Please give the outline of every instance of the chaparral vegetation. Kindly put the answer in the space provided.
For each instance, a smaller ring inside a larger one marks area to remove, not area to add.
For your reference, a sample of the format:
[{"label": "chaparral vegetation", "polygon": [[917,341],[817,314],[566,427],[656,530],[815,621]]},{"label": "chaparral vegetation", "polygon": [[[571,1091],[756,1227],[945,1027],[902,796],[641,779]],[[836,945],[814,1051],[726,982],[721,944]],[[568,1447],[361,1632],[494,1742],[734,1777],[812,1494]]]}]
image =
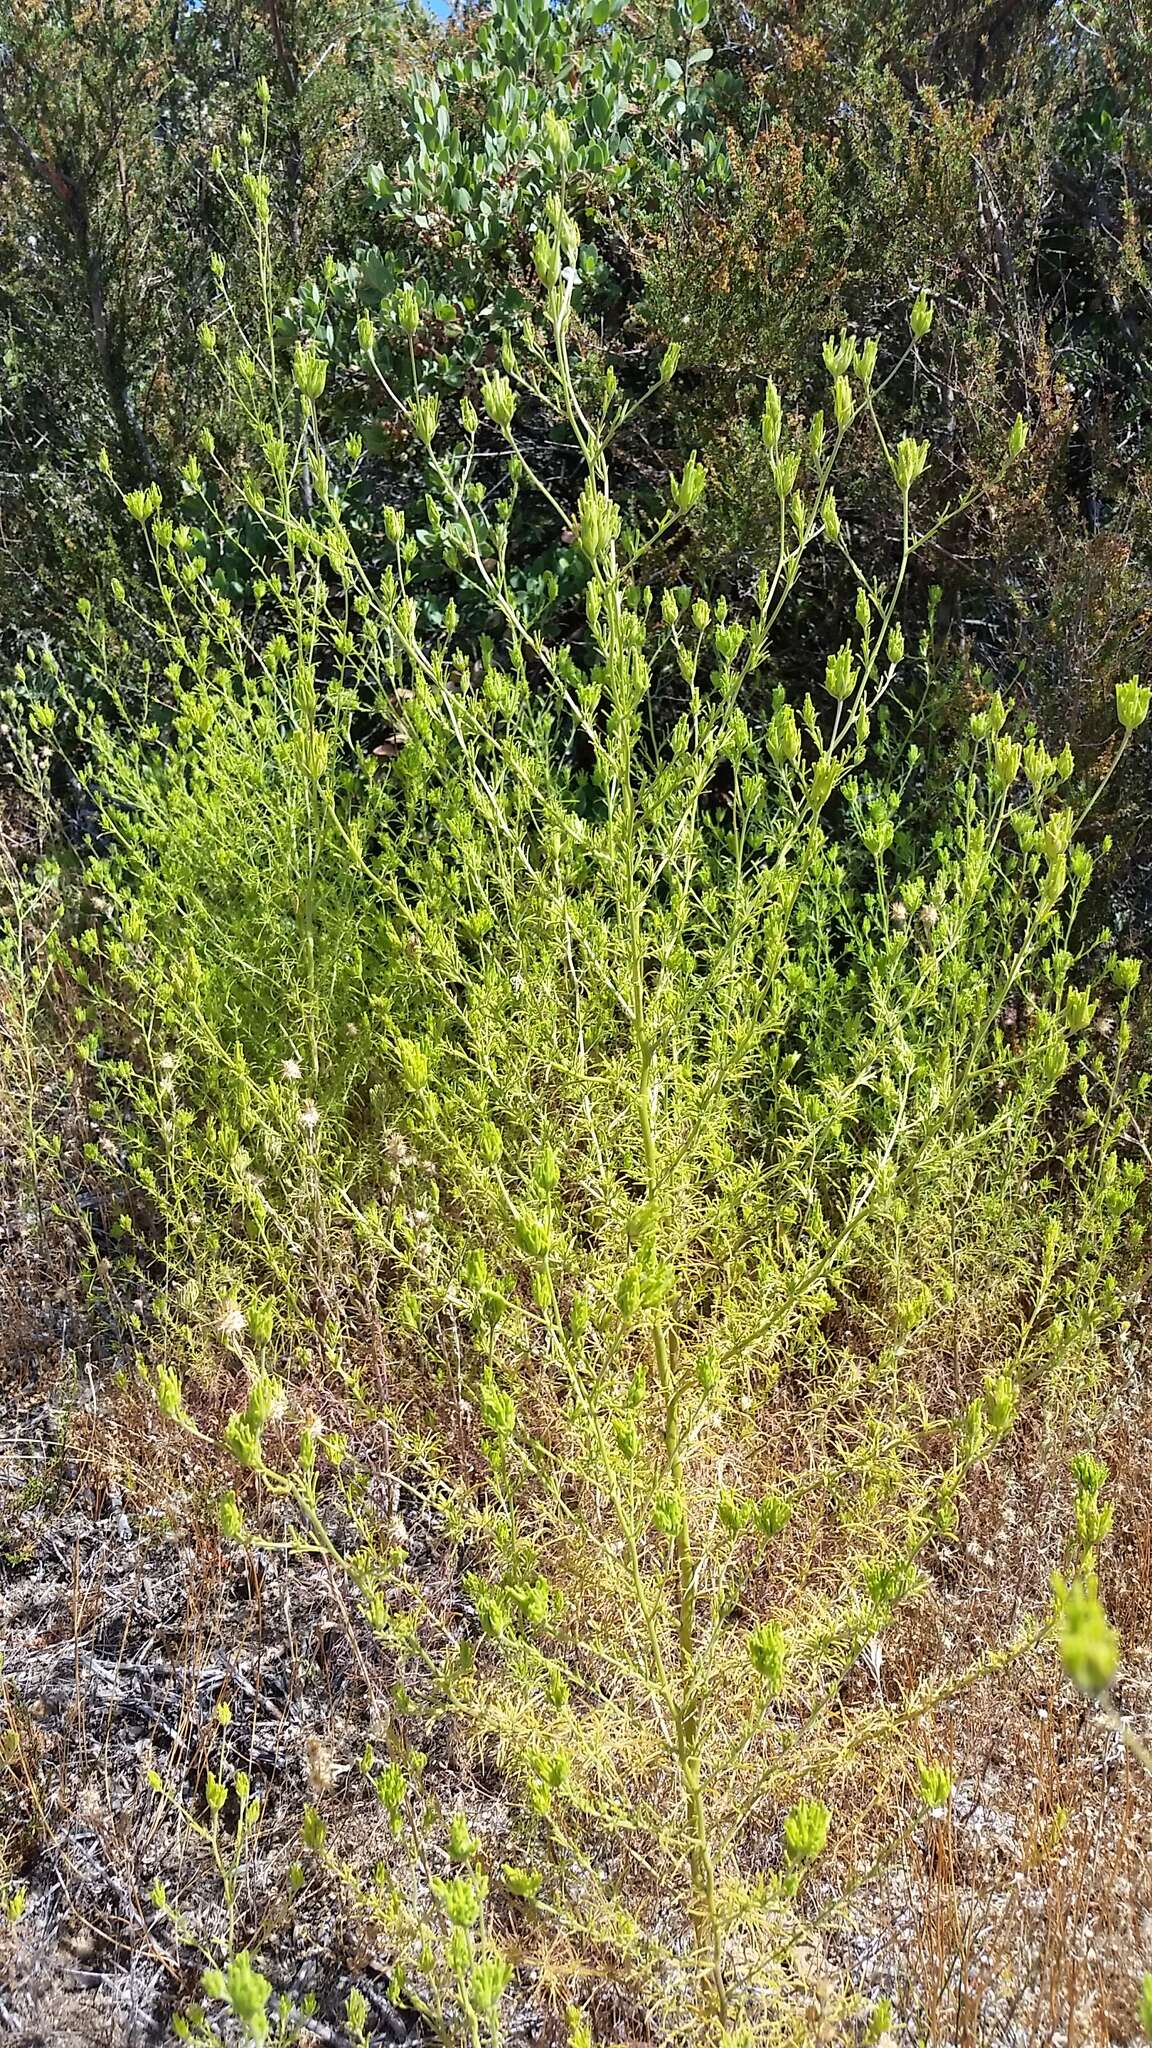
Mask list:
[{"label": "chaparral vegetation", "polygon": [[1152,2035],[1152,1395],[1147,1340],[1152,1103],[1146,961],[1152,938],[1152,25],[1145,1],[466,0],[449,16],[389,0],[5,0],[0,12],[0,1475],[0,2033],[31,2048],[427,2043],[449,2048],[1131,2048]]}]

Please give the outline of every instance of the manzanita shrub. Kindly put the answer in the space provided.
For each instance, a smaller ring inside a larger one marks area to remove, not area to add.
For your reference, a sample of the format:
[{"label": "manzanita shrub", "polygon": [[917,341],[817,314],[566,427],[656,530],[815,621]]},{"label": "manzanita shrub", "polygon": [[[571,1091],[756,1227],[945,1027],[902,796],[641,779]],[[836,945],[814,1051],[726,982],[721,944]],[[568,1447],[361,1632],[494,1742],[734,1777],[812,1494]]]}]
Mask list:
[{"label": "manzanita shrub", "polygon": [[[797,422],[769,382],[760,421],[772,479],[759,581],[739,607],[661,581],[666,542],[712,483],[695,459],[669,480],[665,513],[639,531],[613,496],[612,449],[627,406],[572,350],[575,227],[566,206],[560,127],[557,183],[536,241],[539,307],[452,416],[420,375],[418,304],[405,311],[412,396],[397,400],[434,477],[422,542],[384,512],[390,566],[367,575],[342,515],[357,449],[324,450],[315,424],[326,364],[311,346],[281,360],[275,330],[212,341],[250,450],[215,481],[259,531],[243,605],[214,587],[198,537],[152,489],[128,497],[153,557],[155,591],[117,593],[158,650],[150,675],[122,674],[119,615],[90,619],[93,689],[78,715],[95,830],[70,965],[86,992],[96,1103],[161,1235],[168,1274],[150,1368],[161,1409],[231,1468],[219,1513],[227,1541],[290,1540],[327,1557],[376,1643],[383,1749],[366,1762],[392,1843],[373,1874],[342,1872],[404,1995],[452,2042],[497,2040],[522,1970],[591,2042],[581,1986],[596,1984],[648,2039],[794,2039],[787,1960],[815,1900],[827,1914],[852,1872],[837,1805],[854,1768],[914,1785],[911,1822],[948,1802],[947,1773],[924,1751],[945,1692],[933,1682],[863,1707],[848,1685],[961,1537],[970,1482],[1028,1413],[1086,1417],[1108,1336],[1122,1318],[1144,1170],[1129,1150],[1132,963],[1081,918],[1092,869],[1070,771],[988,696],[955,757],[950,808],[930,834],[902,818],[919,699],[931,685],[931,620],[904,617],[927,444],[880,433],[875,345],[829,340],[827,411]],[[583,629],[560,643],[511,587],[505,549],[518,498],[536,491],[583,559]],[[852,615],[828,619],[824,696],[792,703],[773,673],[773,640],[807,554],[836,550],[857,591]],[[853,435],[878,435],[902,543],[898,575],[873,582],[834,499],[840,450]],[[447,1733],[502,1783],[500,1844],[443,1811],[426,1759]],[[408,585],[426,545],[489,617],[479,655],[457,648],[453,608],[433,627]],[[1060,1599],[1091,1607],[1105,1471],[1082,1458]],[[516,437],[524,397],[572,438],[584,478],[576,503],[558,501]],[[1059,1605],[1029,1614],[964,1677],[1037,1649],[1062,1627]],[[1120,691],[1114,767],[1149,708],[1137,681]],[[476,456],[482,416],[507,447],[498,475]],[[325,1383],[360,1419],[351,1431],[324,1421]],[[184,472],[198,503],[211,442]],[[323,1814],[310,1816],[308,1853],[327,1854]]]}]

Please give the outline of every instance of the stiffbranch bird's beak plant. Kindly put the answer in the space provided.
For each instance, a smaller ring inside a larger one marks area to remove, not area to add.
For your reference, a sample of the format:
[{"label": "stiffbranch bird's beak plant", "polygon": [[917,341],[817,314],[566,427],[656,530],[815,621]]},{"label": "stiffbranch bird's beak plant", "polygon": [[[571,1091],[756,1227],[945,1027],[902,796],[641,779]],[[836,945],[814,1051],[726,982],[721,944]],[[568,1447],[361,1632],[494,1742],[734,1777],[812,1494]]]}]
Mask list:
[{"label": "stiffbranch bird's beak plant", "polygon": [[[924,1752],[949,1695],[934,1679],[861,1702],[851,1682],[962,1534],[969,1491],[1027,1411],[1075,1407],[1119,1318],[1141,1175],[1123,1139],[1135,966],[1083,922],[1092,868],[1068,753],[1053,755],[988,694],[956,747],[950,814],[929,837],[916,826],[916,704],[932,686],[931,620],[910,616],[907,570],[945,523],[917,519],[927,443],[882,440],[877,341],[829,340],[827,408],[800,422],[771,382],[762,393],[765,558],[746,602],[660,578],[712,479],[691,456],[638,525],[614,494],[613,448],[644,403],[586,360],[574,311],[578,239],[557,122],[555,195],[534,243],[539,309],[452,414],[422,377],[415,292],[381,312],[409,344],[413,397],[394,404],[427,466],[426,505],[383,510],[384,571],[363,565],[341,513],[358,446],[324,446],[320,353],[284,347],[271,312],[255,336],[219,321],[204,339],[231,388],[240,455],[202,446],[184,469],[189,512],[130,493],[155,568],[154,596],[119,595],[160,652],[137,697],[119,668],[120,612],[91,622],[94,687],[77,712],[103,839],[90,876],[108,910],[76,950],[106,1059],[106,1107],[164,1224],[173,1286],[154,1381],[173,1428],[215,1429],[202,1389],[247,1376],[219,1436],[228,1542],[286,1541],[326,1556],[373,1648],[388,1741],[369,1769],[391,1849],[371,1876],[345,1874],[403,1989],[451,2040],[496,2040],[522,1968],[591,2040],[573,1986],[598,1982],[657,2039],[789,2040],[788,1961],[799,1930],[852,1884],[852,1773],[918,1785],[902,1826],[932,1826],[948,1777]],[[791,698],[773,666],[776,628],[819,550],[831,551],[856,592],[846,616],[830,618],[823,693]],[[580,551],[583,613],[561,632],[519,595],[508,535],[520,496],[534,494]],[[886,452],[899,563],[888,583],[871,579],[834,486],[842,447],[873,434]],[[440,1723],[502,1779],[505,1840],[441,1819],[427,1757]],[[470,594],[487,630],[465,645],[453,602],[432,628],[421,573],[431,557]],[[989,1641],[966,1680],[1050,1642],[1060,1622],[1042,1601],[1010,1642]],[[213,580],[210,505],[247,552],[243,603]],[[537,459],[541,418],[576,448],[583,479],[571,503]],[[268,194],[257,169],[239,190],[268,279]],[[1113,768],[1148,714],[1147,688],[1122,689]],[[361,1419],[337,1431],[323,1419],[324,1375]],[[431,1573],[409,1527],[419,1517],[450,1568]],[[932,309],[917,300],[907,347],[923,343]],[[1071,1531],[1062,1570],[1075,1581],[1085,1544]],[[371,375],[377,328],[365,315],[358,340]],[[364,734],[396,735],[381,766]]]}]

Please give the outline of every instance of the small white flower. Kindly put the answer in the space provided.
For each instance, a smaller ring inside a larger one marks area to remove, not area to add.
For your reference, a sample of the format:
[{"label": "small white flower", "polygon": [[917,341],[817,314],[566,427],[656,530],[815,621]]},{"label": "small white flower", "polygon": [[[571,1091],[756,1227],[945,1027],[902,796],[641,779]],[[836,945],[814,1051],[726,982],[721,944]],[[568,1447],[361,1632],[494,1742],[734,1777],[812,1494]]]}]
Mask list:
[{"label": "small white flower", "polygon": [[281,1062],[281,1075],[284,1080],[290,1082],[298,1082],[302,1076],[302,1069],[301,1064],[296,1058],[287,1058]]},{"label": "small white flower", "polygon": [[230,1298],[222,1305],[217,1318],[217,1329],[224,1339],[229,1340],[243,1336],[247,1328],[247,1319],[243,1310],[234,1298]]},{"label": "small white flower", "polygon": [[299,1111],[299,1121],[302,1127],[309,1133],[314,1132],[320,1120],[320,1113],[313,1099],[307,1099]]}]

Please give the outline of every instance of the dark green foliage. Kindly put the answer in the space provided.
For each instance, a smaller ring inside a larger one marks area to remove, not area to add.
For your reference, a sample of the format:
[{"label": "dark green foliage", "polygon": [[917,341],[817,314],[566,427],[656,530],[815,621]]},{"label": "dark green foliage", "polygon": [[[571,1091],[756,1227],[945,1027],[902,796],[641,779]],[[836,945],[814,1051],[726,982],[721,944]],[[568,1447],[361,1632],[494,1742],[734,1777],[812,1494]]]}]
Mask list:
[{"label": "dark green foliage", "polygon": [[[5,202],[0,224],[0,295],[4,380],[0,395],[0,615],[11,640],[64,635],[75,600],[115,563],[126,536],[113,497],[91,491],[95,456],[107,444],[120,472],[141,481],[165,476],[211,408],[196,343],[196,327],[219,297],[208,259],[235,251],[237,219],[212,171],[213,151],[235,162],[241,124],[262,125],[257,83],[267,73],[269,157],[282,231],[278,241],[279,288],[285,297],[334,244],[351,241],[366,214],[365,167],[393,147],[397,13],[351,0],[302,0],[256,8],[231,0],[165,9],[144,0],[101,0],[83,9],[69,0],[13,0],[0,31],[0,168]],[[251,286],[242,250],[229,284],[243,312]]]},{"label": "dark green foliage", "polygon": [[[765,476],[748,397],[757,377],[774,368],[803,383],[817,337],[844,324],[864,335],[890,332],[892,308],[923,288],[937,315],[912,375],[889,386],[890,415],[931,439],[930,489],[941,508],[987,467],[1018,407],[1032,424],[1026,489],[988,499],[985,514],[924,563],[925,575],[944,584],[956,686],[979,691],[978,665],[1026,696],[1039,716],[1072,733],[1085,766],[1094,754],[1115,683],[1146,659],[1152,600],[1147,487],[1152,309],[1147,265],[1152,218],[1147,111],[1135,82],[1146,70],[1149,43],[1143,11],[1027,7],[951,9],[941,30],[928,9],[764,9],[735,27],[746,104],[728,185],[686,207],[671,202],[658,235],[641,240],[648,315],[662,332],[684,334],[697,375],[685,438],[714,451],[727,490],[711,507],[709,537],[720,576],[737,580],[757,548]],[[876,473],[844,480],[844,510],[868,554],[886,545],[875,519]]]}]

